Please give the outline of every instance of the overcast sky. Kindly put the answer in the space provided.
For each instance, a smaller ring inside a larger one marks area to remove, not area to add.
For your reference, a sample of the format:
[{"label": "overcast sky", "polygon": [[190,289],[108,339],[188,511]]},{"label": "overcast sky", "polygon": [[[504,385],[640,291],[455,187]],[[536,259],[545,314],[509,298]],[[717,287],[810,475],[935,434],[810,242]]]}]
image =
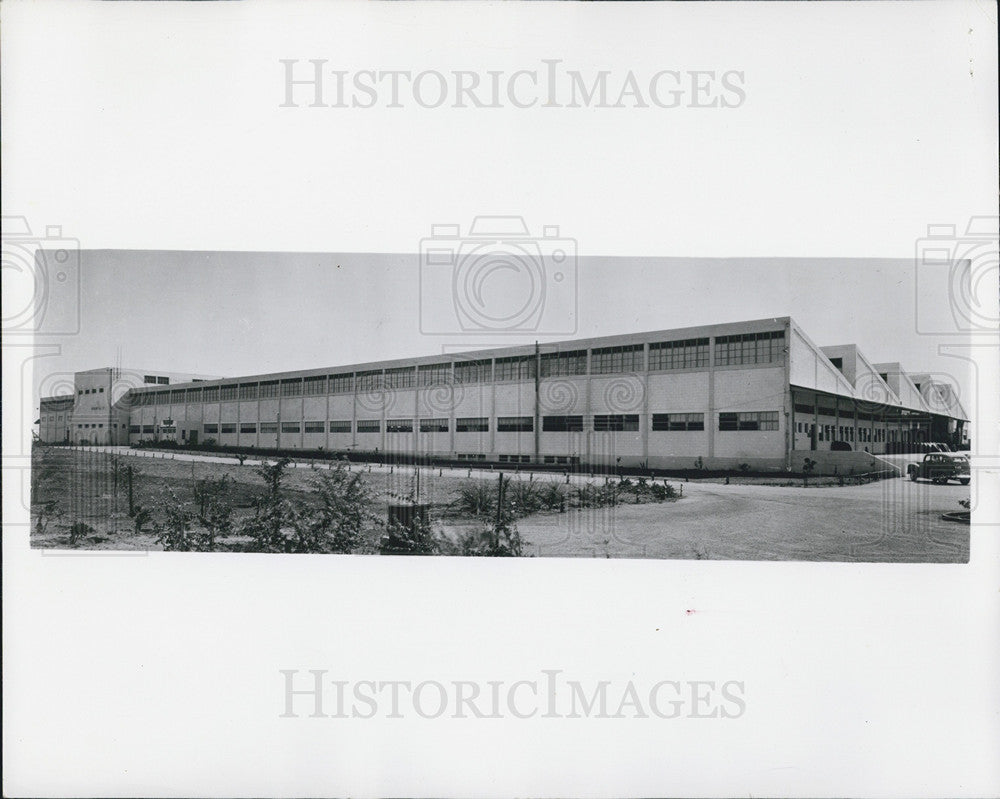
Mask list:
[{"label": "overcast sky", "polygon": [[[913,260],[581,258],[574,269],[572,257],[564,262],[562,282],[549,284],[544,321],[566,331],[575,325],[559,306],[571,296],[574,272],[578,289],[576,332],[569,335],[504,334],[435,336],[421,333],[421,326],[454,327],[449,268],[439,272],[444,282],[423,284],[429,299],[421,300],[420,261],[415,255],[339,255],[130,251],[84,251],[81,256],[81,335],[57,338],[61,354],[36,360],[35,395],[55,384],[54,375],[116,364],[139,369],[230,376],[313,368],[482,347],[646,331],[790,315],[819,346],[855,342],[871,361],[900,361],[908,371],[954,375],[964,402],[972,384],[964,361],[937,353],[941,343],[962,344],[962,337],[918,333],[918,319],[923,330],[955,330],[942,275],[915,272]],[[482,289],[489,308],[500,311],[504,296],[513,297],[528,284],[503,270],[486,279]]]}]

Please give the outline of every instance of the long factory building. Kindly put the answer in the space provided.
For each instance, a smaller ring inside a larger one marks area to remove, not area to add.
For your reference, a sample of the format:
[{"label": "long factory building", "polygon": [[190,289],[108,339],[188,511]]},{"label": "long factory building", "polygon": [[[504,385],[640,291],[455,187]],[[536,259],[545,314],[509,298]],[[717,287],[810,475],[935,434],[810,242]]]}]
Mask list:
[{"label": "long factory building", "polygon": [[818,347],[792,318],[778,318],[289,372],[226,378],[107,368],[74,373],[74,394],[41,398],[38,434],[41,442],[108,445],[156,441],[192,445],[366,453],[480,462],[642,466],[653,469],[710,468],[796,469],[804,455],[819,461],[822,472],[829,463],[858,464],[870,456],[912,449],[917,442],[942,442],[959,449],[968,441],[968,418],[951,385],[924,374],[905,372],[899,363],[871,363],[854,344]]}]

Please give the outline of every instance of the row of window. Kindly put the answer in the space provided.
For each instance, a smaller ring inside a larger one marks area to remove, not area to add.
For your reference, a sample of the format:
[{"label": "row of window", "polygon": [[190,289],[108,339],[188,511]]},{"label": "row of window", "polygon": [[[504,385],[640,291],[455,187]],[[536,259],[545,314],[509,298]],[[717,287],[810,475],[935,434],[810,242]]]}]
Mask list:
[{"label": "row of window", "polygon": [[[849,408],[841,408],[838,413],[837,407],[819,405],[815,407],[811,404],[795,403],[794,408],[796,415],[800,414],[812,417],[816,415],[832,417],[839,417],[843,419],[851,419],[855,418],[855,414],[853,410]],[[886,422],[885,413],[881,414],[858,410],[856,416],[859,421],[865,421]]]},{"label": "row of window", "polygon": [[97,387],[99,388],[83,389],[78,389],[78,395],[87,395],[91,394],[104,393],[104,387]]},{"label": "row of window", "polygon": [[[269,433],[282,433],[352,433],[352,423],[349,419],[332,421],[278,422],[207,423],[202,425],[203,433],[209,435],[240,433],[244,434]],[[774,431],[779,429],[779,411],[759,411],[755,412],[721,412],[718,416],[718,430],[723,431]],[[651,417],[651,430],[656,432],[705,431],[705,413],[653,413]],[[641,419],[638,414],[593,415],[593,430],[597,432],[639,432]],[[585,428],[583,415],[542,416],[542,432],[582,432]],[[534,419],[530,416],[497,417],[496,432],[534,432]],[[455,419],[455,432],[490,432],[489,417],[466,417]],[[447,433],[450,429],[449,418],[418,418],[416,426],[420,433]],[[385,433],[413,433],[415,425],[412,418],[385,420]],[[357,419],[356,426],[357,433],[381,433],[382,427],[380,419]],[[142,433],[152,433],[154,425],[143,425]],[[130,432],[139,433],[139,425],[131,425]],[[799,432],[804,431],[800,421]]]},{"label": "row of window", "polygon": [[[422,365],[414,367],[398,367],[349,373],[141,393],[136,395],[136,405],[265,399],[269,398],[363,392],[431,386],[454,383],[473,383],[534,380],[536,373],[536,359],[534,354],[473,361]],[[781,359],[784,346],[784,331],[716,337],[715,364],[722,365],[770,363]],[[647,369],[655,371],[708,367],[709,363],[709,338],[650,343]],[[605,374],[647,371],[645,344],[593,348],[590,352],[590,374]],[[541,354],[537,361],[537,370],[541,378],[587,375],[588,350]]]},{"label": "row of window", "polygon": [[779,416],[777,411],[759,411],[757,412],[727,412],[719,413],[719,431],[777,431],[779,427]]},{"label": "row of window", "polygon": [[797,432],[811,436],[815,430],[818,441],[830,441],[837,440],[854,443],[883,443],[896,440],[897,430],[882,428],[854,428],[853,426],[824,424],[819,426],[809,423],[797,422]]}]

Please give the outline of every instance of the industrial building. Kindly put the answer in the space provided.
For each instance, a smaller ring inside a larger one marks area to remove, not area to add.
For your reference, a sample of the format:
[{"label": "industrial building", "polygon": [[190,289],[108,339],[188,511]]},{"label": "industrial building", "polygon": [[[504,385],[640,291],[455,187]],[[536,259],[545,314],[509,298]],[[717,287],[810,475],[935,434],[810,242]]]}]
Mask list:
[{"label": "industrial building", "polygon": [[854,344],[818,347],[793,319],[786,317],[734,323],[242,377],[216,378],[108,368],[75,373],[75,395],[41,398],[39,438],[50,443],[132,444],[155,441],[192,445],[366,453],[480,462],[642,466],[652,469],[703,468],[799,469],[804,455],[818,462],[820,473],[832,465],[860,468],[875,455],[906,450],[918,442],[944,442],[957,449],[968,441],[968,418],[951,385],[924,374],[906,372],[899,363],[871,363]]}]

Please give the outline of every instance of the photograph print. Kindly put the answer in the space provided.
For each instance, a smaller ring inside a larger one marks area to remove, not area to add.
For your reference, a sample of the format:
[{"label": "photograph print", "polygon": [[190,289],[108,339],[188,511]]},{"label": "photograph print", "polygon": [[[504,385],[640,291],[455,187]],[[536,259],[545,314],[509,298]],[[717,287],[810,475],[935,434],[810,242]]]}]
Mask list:
[{"label": "photograph print", "polygon": [[[580,257],[576,242],[552,226],[533,231],[517,216],[480,216],[468,227],[432,224],[416,255],[134,251],[74,251],[69,261],[79,304],[46,297],[47,324],[78,327],[60,356],[37,361],[31,497],[34,548],[206,552],[967,563],[969,556],[970,417],[966,404],[975,380],[967,362],[938,355],[933,326],[968,295],[940,283],[968,281],[969,260],[934,266],[901,259],[713,259]],[[41,248],[36,258],[53,265],[64,250]]]}]

